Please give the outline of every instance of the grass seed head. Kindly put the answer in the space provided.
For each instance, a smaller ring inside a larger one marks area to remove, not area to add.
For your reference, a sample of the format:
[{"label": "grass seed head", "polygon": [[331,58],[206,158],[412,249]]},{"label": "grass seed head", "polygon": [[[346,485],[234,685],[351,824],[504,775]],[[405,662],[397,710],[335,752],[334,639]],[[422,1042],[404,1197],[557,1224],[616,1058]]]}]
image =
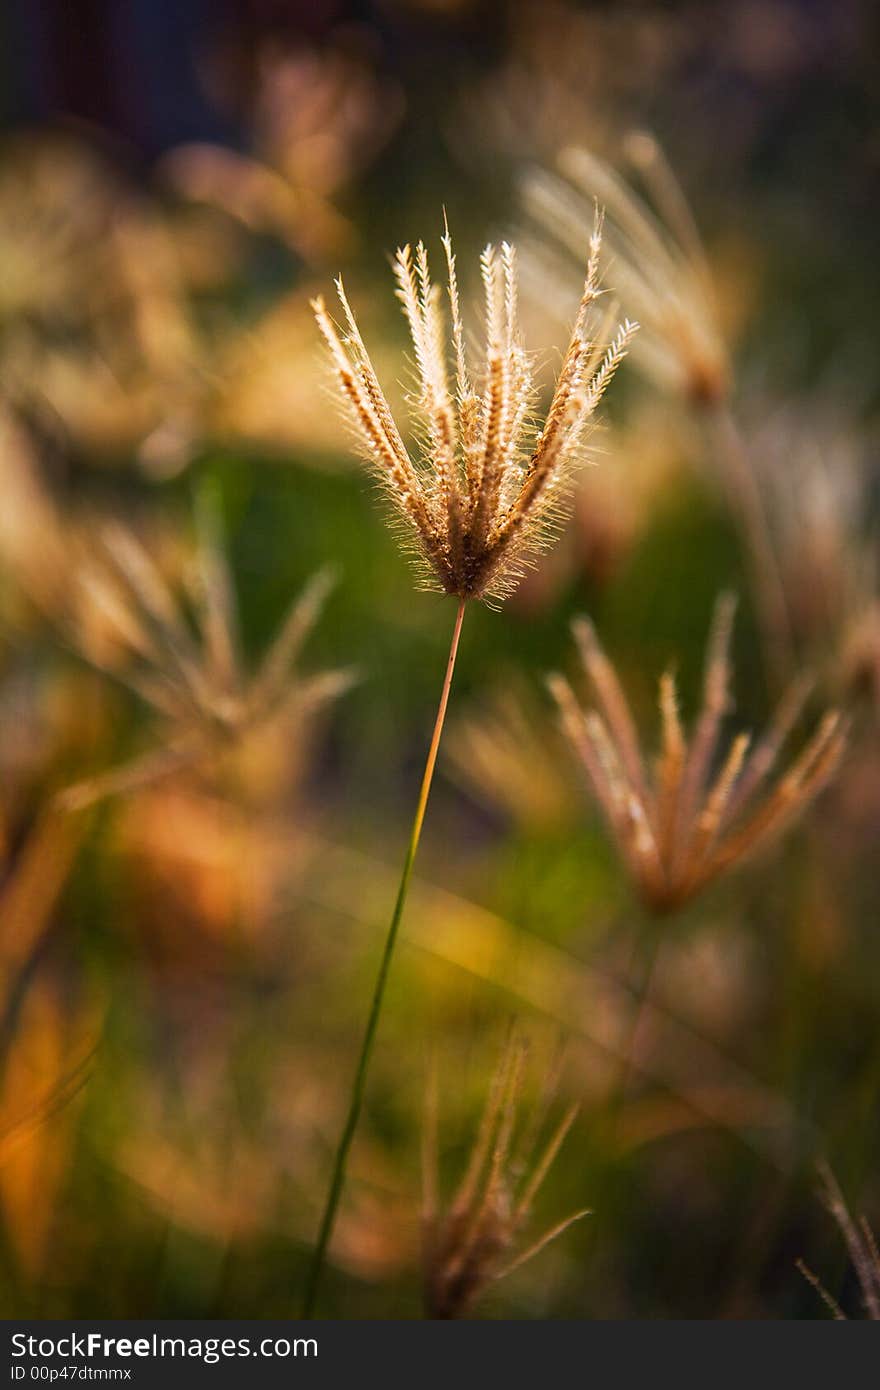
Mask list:
[{"label": "grass seed head", "polygon": [[556,674],[548,681],[569,740],[584,765],[595,796],[639,896],[651,911],[662,914],[679,908],[713,880],[771,841],[804,809],[830,777],[842,753],[845,737],[839,713],[827,712],[802,751],[770,787],[766,786],[809,691],[806,682],[799,681],[787,691],[764,735],[753,744],[745,733],[734,737],[725,752],[721,749],[722,723],[731,705],[729,648],[734,608],[731,596],[723,594],[716,606],[705,662],[702,705],[692,733],[687,735],[680,719],[674,675],[667,672],[660,680],[661,749],[652,766],[642,754],[636,725],[620,681],[587,619],[576,620],[574,628],[583,670],[595,696],[595,706],[583,706],[568,681]]},{"label": "grass seed head", "polygon": [[419,445],[411,454],[378,381],[341,281],[336,281],[342,322],[333,321],[322,298],[313,302],[317,322],[330,354],[338,391],[352,419],[364,456],[383,488],[432,586],[462,599],[503,600],[553,536],[564,511],[572,470],[583,458],[596,407],[625,355],[637,325],[625,320],[607,342],[598,340],[591,326],[599,288],[600,220],[597,216],[589,243],[589,262],[573,330],[543,426],[535,424],[533,368],[519,332],[516,254],[512,245],[487,246],[480,260],[484,302],[484,346],[479,364],[469,361],[454,252],[448,230],[443,237],[447,293],[432,281],[425,245],[397,250],[393,275],[414,348],[415,386],[410,398]]},{"label": "grass seed head", "polygon": [[556,172],[539,171],[530,176],[525,187],[525,203],[540,228],[540,240],[533,252],[543,277],[549,272],[550,282],[568,281],[573,258],[578,258],[582,229],[597,198],[607,212],[607,243],[614,262],[616,288],[643,324],[636,357],[645,371],[662,385],[680,390],[696,401],[715,402],[727,396],[732,374],[719,323],[712,277],[696,224],[683,192],[659,145],[647,132],[635,131],[624,141],[623,156],[634,181],[630,182],[586,147],[570,147],[559,153]]},{"label": "grass seed head", "polygon": [[[133,532],[114,524],[104,529],[101,559],[83,572],[78,608],[71,616],[73,640],[88,661],[113,675],[138,696],[161,722],[163,736],[158,747],[119,768],[69,787],[61,796],[67,810],[78,810],[107,796],[134,790],[187,768],[211,762],[257,728],[288,715],[300,719],[345,691],[355,677],[351,670],[333,670],[302,678],[294,670],[300,651],[318,617],[333,581],[329,571],[318,572],[294,601],[277,634],[254,671],[246,670],[241,656],[234,589],[212,510],[204,504],[200,510],[196,578],[187,602],[178,600],[150,553]],[[114,637],[122,659],[110,661],[92,645],[83,615],[97,611]]]}]

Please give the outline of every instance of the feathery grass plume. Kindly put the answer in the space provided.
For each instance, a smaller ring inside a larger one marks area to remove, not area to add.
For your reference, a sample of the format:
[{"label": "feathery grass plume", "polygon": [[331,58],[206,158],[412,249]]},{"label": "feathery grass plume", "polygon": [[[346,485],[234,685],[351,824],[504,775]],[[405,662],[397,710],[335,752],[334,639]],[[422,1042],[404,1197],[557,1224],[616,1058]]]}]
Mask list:
[{"label": "feathery grass plume", "polygon": [[429,1318],[453,1319],[465,1316],[486,1289],[535,1256],[574,1222],[589,1214],[587,1210],[577,1211],[533,1240],[516,1248],[536,1198],[577,1115],[578,1104],[571,1105],[547,1133],[546,1120],[559,1082],[558,1065],[548,1076],[533,1112],[524,1113],[522,1101],[525,1078],[526,1047],[522,1039],[513,1034],[506,1044],[492,1079],[462,1179],[446,1211],[440,1210],[437,1171],[437,1117],[436,1068],[432,1068],[427,1098],[423,1151],[423,1253],[425,1310]]},{"label": "feathery grass plume", "polygon": [[[880,1252],[875,1234],[864,1215],[853,1219],[833,1172],[827,1163],[821,1161],[818,1166],[824,1203],[836,1222],[843,1236],[849,1256],[857,1278],[862,1298],[865,1316],[869,1320],[880,1321]],[[802,1260],[797,1260],[797,1266],[806,1279],[816,1290],[836,1320],[847,1320],[846,1314],[818,1277]]]},{"label": "feathery grass plume", "polygon": [[660,386],[678,391],[697,408],[708,434],[713,466],[745,545],[761,624],[768,672],[781,689],[794,667],[790,617],[779,564],[752,461],[730,407],[732,367],[719,320],[713,276],[694,217],[683,191],[658,142],[645,131],[632,131],[623,143],[623,157],[645,189],[645,198],[606,162],[584,148],[568,148],[558,156],[556,175],[539,170],[526,184],[525,201],[547,241],[533,248],[534,269],[544,282],[570,284],[574,262],[595,198],[606,207],[607,243],[614,261],[616,284],[643,327],[634,348],[634,359]]},{"label": "feathery grass plume", "polygon": [[210,763],[257,727],[288,716],[300,718],[346,691],[355,676],[351,670],[328,671],[301,678],[292,670],[333,582],[329,571],[318,572],[292,604],[277,635],[254,672],[245,670],[239,648],[237,611],[233,585],[210,506],[199,508],[198,578],[192,600],[194,628],[151,555],[132,532],[119,525],[108,525],[103,534],[103,564],[84,571],[82,585],[87,609],[102,616],[106,627],[122,648],[126,664],[119,666],[98,649],[81,626],[76,635],[80,651],[90,663],[114,676],[145,702],[162,723],[163,737],[158,748],[109,773],[82,781],[62,792],[62,806],[75,811],[102,798],[141,787],[186,768]]},{"label": "feathery grass plume", "polygon": [[330,353],[341,397],[348,407],[365,458],[382,485],[432,586],[459,599],[446,670],[397,896],[380,963],[345,1122],[304,1298],[304,1316],[311,1315],[343,1185],[347,1157],[358,1121],[387,980],[418,847],[443,728],[465,610],[469,599],[501,602],[547,542],[559,520],[572,467],[582,454],[594,411],[625,354],[637,325],[624,321],[606,346],[591,329],[599,288],[601,218],[597,210],[589,243],[586,275],[572,333],[543,426],[536,431],[531,421],[534,377],[518,328],[516,258],[512,245],[487,246],[480,260],[485,302],[485,351],[476,369],[468,359],[455,260],[447,226],[443,235],[452,341],[447,340],[439,287],[431,281],[425,245],[399,248],[393,265],[397,288],[414,346],[416,385],[411,401],[421,440],[415,457],[408,450],[377,378],[340,278],[336,285],[345,324],[337,327],[320,298],[312,302],[318,325]]},{"label": "feathery grass plume", "polygon": [[833,773],[846,739],[838,711],[827,712],[802,751],[768,790],[763,790],[809,693],[806,681],[796,681],[784,695],[764,735],[752,747],[750,734],[738,733],[718,760],[722,723],[731,705],[729,645],[734,611],[733,596],[723,594],[716,606],[707,649],[701,710],[690,738],[681,723],[674,675],[668,671],[660,679],[661,751],[652,769],[643,757],[634,720],[620,682],[590,623],[582,617],[573,626],[583,668],[596,696],[596,707],[583,707],[567,680],[556,674],[548,679],[571,744],[584,763],[592,788],[623,861],[643,902],[658,915],[678,909],[710,882],[776,837],[819,791]]},{"label": "feathery grass plume", "polygon": [[606,210],[606,243],[614,262],[616,288],[643,325],[634,358],[661,385],[678,389],[697,401],[712,401],[727,395],[731,377],[730,362],[719,323],[712,277],[697,226],[683,192],[657,141],[645,131],[634,131],[623,141],[622,156],[646,188],[646,199],[606,162],[584,147],[568,147],[557,158],[558,173],[536,172],[527,179],[524,192],[526,206],[548,237],[548,246],[532,251],[540,266],[568,278],[564,266],[576,258],[596,199]]},{"label": "feathery grass plume", "polygon": [[415,455],[408,450],[374,371],[340,278],[336,283],[344,323],[334,324],[321,298],[312,302],[318,325],[329,349],[341,394],[349,409],[365,456],[387,495],[433,586],[462,600],[502,601],[553,535],[559,521],[573,467],[583,457],[588,429],[600,400],[627,351],[637,326],[625,319],[607,343],[598,339],[593,323],[598,298],[601,219],[597,213],[589,241],[588,266],[572,334],[543,426],[533,423],[534,384],[532,367],[518,328],[516,255],[512,245],[486,246],[480,261],[485,301],[485,346],[479,365],[469,362],[454,253],[448,230],[444,234],[451,339],[448,343],[440,287],[432,282],[425,245],[397,250],[393,275],[414,346],[416,386],[411,398],[419,445]]}]

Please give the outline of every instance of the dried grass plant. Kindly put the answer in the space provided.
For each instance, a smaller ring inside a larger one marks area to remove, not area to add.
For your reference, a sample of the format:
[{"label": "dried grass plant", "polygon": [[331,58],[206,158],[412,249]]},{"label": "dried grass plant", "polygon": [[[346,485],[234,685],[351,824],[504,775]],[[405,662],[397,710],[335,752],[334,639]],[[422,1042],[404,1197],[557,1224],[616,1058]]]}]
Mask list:
[{"label": "dried grass plant", "polygon": [[485,346],[482,361],[474,368],[468,359],[454,253],[448,231],[444,237],[454,374],[450,376],[441,289],[432,282],[425,245],[397,250],[393,271],[415,353],[416,385],[411,396],[418,446],[414,456],[407,448],[377,378],[340,279],[336,282],[344,325],[333,323],[322,298],[313,302],[317,321],[330,353],[340,393],[350,413],[364,457],[383,488],[425,585],[459,598],[499,603],[514,590],[524,571],[553,540],[568,497],[573,469],[584,461],[585,444],[598,404],[628,349],[637,325],[625,320],[606,345],[594,320],[599,297],[600,219],[596,218],[589,241],[589,262],[575,323],[548,411],[540,428],[534,420],[535,388],[533,367],[518,330],[516,253],[512,245],[487,246],[480,260],[485,304]]},{"label": "dried grass plant", "polygon": [[728,393],[733,373],[720,322],[714,279],[700,235],[684,194],[659,145],[647,132],[637,131],[625,138],[620,154],[629,172],[645,186],[645,197],[607,162],[584,147],[565,147],[558,156],[556,173],[535,172],[525,181],[525,205],[548,234],[548,242],[532,249],[546,267],[559,269],[559,254],[572,258],[595,198],[606,208],[608,250],[615,263],[615,283],[643,326],[634,359],[660,386],[681,391],[695,400],[716,399]]},{"label": "dried grass plant", "polygon": [[567,501],[573,470],[583,461],[597,406],[626,353],[637,326],[626,319],[612,334],[608,315],[599,316],[601,219],[597,212],[587,243],[587,269],[569,341],[543,423],[535,423],[535,372],[519,332],[516,253],[512,245],[486,246],[480,261],[484,306],[484,352],[478,365],[469,360],[455,257],[447,227],[444,237],[449,326],[447,331],[440,286],[432,282],[425,245],[399,248],[393,261],[396,287],[413,344],[416,382],[409,401],[415,418],[416,449],[411,453],[379,383],[340,278],[336,284],[343,322],[335,324],[321,298],[314,301],[316,319],[330,355],[338,394],[349,414],[361,452],[382,489],[407,548],[414,554],[422,584],[457,598],[456,615],[444,681],[396,901],[382,957],[305,1298],[306,1316],[312,1312],[344,1179],[347,1157],[360,1113],[370,1057],[433,778],[466,605],[471,600],[499,604],[553,538]]},{"label": "dried grass plant", "polygon": [[423,1149],[423,1259],[425,1312],[430,1319],[455,1319],[465,1316],[485,1290],[528,1262],[576,1221],[589,1214],[588,1210],[577,1211],[534,1239],[516,1248],[539,1192],[578,1114],[578,1104],[569,1105],[555,1125],[547,1126],[559,1079],[559,1066],[549,1070],[534,1107],[528,1111],[523,1103],[527,1050],[523,1040],[513,1033],[503,1050],[493,1076],[461,1180],[446,1210],[441,1210],[438,1175],[438,1110],[436,1068],[432,1069],[428,1091]]},{"label": "dried grass plant", "polygon": [[696,409],[706,428],[713,466],[734,519],[741,532],[762,625],[765,661],[771,678],[780,689],[793,671],[794,657],[789,612],[779,564],[754,466],[732,409],[733,368],[722,325],[715,277],[687,197],[657,141],[646,131],[633,131],[622,141],[621,156],[630,180],[586,148],[566,148],[559,153],[555,172],[538,171],[525,181],[524,200],[541,231],[533,251],[537,282],[570,284],[573,264],[596,198],[606,207],[609,243],[617,287],[642,324],[634,358],[661,387],[676,391]]},{"label": "dried grass plant", "polygon": [[798,680],[783,697],[764,735],[753,744],[749,733],[737,733],[723,752],[720,748],[723,722],[731,706],[731,665],[729,649],[734,609],[733,597],[725,594],[717,603],[705,660],[702,705],[690,738],[681,724],[674,674],[667,672],[660,679],[661,752],[652,766],[642,753],[636,723],[616,672],[586,618],[575,621],[574,631],[583,671],[595,695],[596,707],[583,705],[566,679],[554,674],[549,683],[572,746],[585,767],[593,791],[622,860],[645,907],[659,916],[681,907],[714,880],[769,844],[801,813],[829,779],[841,755],[846,737],[839,712],[828,711],[803,749],[767,789],[767,785],[808,694],[808,683]]},{"label": "dried grass plant", "polygon": [[[850,1260],[856,1275],[862,1299],[865,1317],[869,1320],[880,1321],[880,1252],[875,1234],[864,1215],[853,1219],[834,1174],[826,1162],[819,1165],[819,1171],[823,1200],[842,1233]],[[847,1320],[847,1315],[816,1274],[800,1259],[797,1263],[802,1274],[817,1291],[835,1320]]]},{"label": "dried grass plant", "polygon": [[203,498],[200,513],[197,577],[190,598],[196,624],[189,622],[187,606],[176,597],[150,553],[133,532],[118,525],[107,526],[102,533],[101,561],[84,570],[74,618],[74,642],[90,663],[120,681],[149,707],[162,726],[158,747],[126,765],[72,786],[61,796],[64,809],[78,810],[110,795],[129,792],[190,767],[209,767],[255,729],[275,720],[304,719],[319,706],[340,696],[355,677],[351,670],[328,671],[305,677],[292,674],[301,649],[318,617],[333,579],[329,572],[318,573],[294,601],[275,638],[254,672],[248,672],[242,662],[234,588],[219,536],[215,508]]}]

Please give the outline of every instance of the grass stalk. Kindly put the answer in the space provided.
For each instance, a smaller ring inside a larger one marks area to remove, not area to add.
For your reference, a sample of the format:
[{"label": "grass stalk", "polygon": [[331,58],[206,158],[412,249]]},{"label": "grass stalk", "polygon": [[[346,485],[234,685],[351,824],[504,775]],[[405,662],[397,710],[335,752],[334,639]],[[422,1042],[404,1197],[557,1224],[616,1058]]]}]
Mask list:
[{"label": "grass stalk", "polygon": [[638,1047],[644,1021],[649,1009],[649,999],[656,974],[662,939],[662,933],[656,922],[650,922],[644,932],[648,944],[642,949],[643,936],[641,932],[636,946],[638,979],[633,991],[632,1020],[622,1054],[620,1067],[612,1086],[606,1105],[606,1122],[610,1135],[615,1138],[621,1110],[626,1099],[633,1072],[638,1067]]},{"label": "grass stalk", "polygon": [[459,602],[452,635],[444,680],[396,900],[384,946],[353,1084],[347,1117],[335,1156],[332,1177],[303,1302],[303,1316],[309,1319],[313,1314],[321,1277],[343,1187],[348,1156],[362,1107],[367,1075],[393,955],[409,887],[432,783],[449,697],[466,603],[463,597]]},{"label": "grass stalk", "polygon": [[750,569],[768,676],[772,689],[778,693],[791,678],[794,667],[793,641],[787,600],[763,500],[744,441],[730,408],[725,402],[709,407],[707,414],[710,431],[729,504],[746,545],[746,556]]}]

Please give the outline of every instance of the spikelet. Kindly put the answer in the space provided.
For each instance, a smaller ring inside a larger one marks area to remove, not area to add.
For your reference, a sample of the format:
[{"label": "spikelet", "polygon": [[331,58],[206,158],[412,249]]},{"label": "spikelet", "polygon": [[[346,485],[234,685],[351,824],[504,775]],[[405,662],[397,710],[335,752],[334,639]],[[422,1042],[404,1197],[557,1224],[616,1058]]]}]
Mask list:
[{"label": "spikelet", "polygon": [[[205,763],[271,719],[295,712],[299,718],[343,693],[355,677],[351,670],[328,671],[303,678],[293,672],[294,665],[333,583],[328,570],[317,573],[293,603],[279,631],[254,672],[245,670],[239,650],[237,612],[232,583],[212,512],[203,505],[199,518],[198,574],[194,631],[151,555],[134,534],[120,525],[108,525],[103,534],[103,560],[81,574],[80,609],[71,616],[72,639],[87,661],[117,678],[142,700],[161,721],[160,745],[130,763],[67,788],[60,796],[65,810],[78,810],[101,799],[150,785],[180,770]],[[98,613],[122,650],[123,664],[111,662],[93,646],[84,616]]]},{"label": "spikelet", "polygon": [[423,1150],[423,1260],[426,1315],[434,1319],[453,1319],[466,1315],[478,1298],[490,1286],[527,1262],[589,1211],[576,1212],[518,1250],[516,1244],[538,1194],[578,1113],[578,1104],[571,1105],[547,1133],[545,1124],[559,1080],[561,1056],[549,1071],[533,1112],[521,1113],[525,1080],[526,1046],[522,1039],[512,1032],[497,1064],[462,1179],[446,1211],[440,1211],[437,1174],[437,1116],[436,1069],[432,1069],[427,1097]]},{"label": "spikelet", "polygon": [[480,259],[485,305],[485,347],[478,369],[468,363],[455,260],[448,231],[443,236],[451,333],[447,335],[439,288],[431,280],[425,245],[398,249],[393,263],[397,290],[413,343],[417,384],[411,400],[421,446],[415,459],[409,453],[377,379],[340,280],[336,282],[343,322],[335,324],[321,298],[312,302],[317,322],[330,354],[338,389],[352,418],[364,454],[414,545],[432,586],[462,599],[503,600],[554,534],[573,467],[583,459],[587,433],[600,400],[627,351],[637,325],[624,320],[608,344],[597,342],[589,321],[599,290],[599,218],[590,241],[587,275],[572,336],[542,430],[536,431],[530,420],[534,392],[532,368],[517,326],[517,259],[512,245],[487,246]]},{"label": "spikelet", "polygon": [[702,707],[690,739],[681,725],[674,676],[667,672],[660,680],[661,750],[653,770],[642,756],[635,724],[623,689],[588,620],[579,618],[573,625],[582,665],[596,697],[596,708],[583,708],[568,681],[556,674],[548,680],[569,740],[583,762],[594,793],[639,896],[650,910],[660,915],[680,907],[713,880],[776,837],[828,781],[841,755],[846,737],[837,711],[827,713],[801,753],[763,796],[759,795],[803,706],[809,688],[804,680],[794,684],[783,698],[764,736],[751,748],[749,735],[737,735],[719,760],[722,724],[730,705],[730,643],[734,606],[731,596],[723,595],[717,603],[707,649]]}]

